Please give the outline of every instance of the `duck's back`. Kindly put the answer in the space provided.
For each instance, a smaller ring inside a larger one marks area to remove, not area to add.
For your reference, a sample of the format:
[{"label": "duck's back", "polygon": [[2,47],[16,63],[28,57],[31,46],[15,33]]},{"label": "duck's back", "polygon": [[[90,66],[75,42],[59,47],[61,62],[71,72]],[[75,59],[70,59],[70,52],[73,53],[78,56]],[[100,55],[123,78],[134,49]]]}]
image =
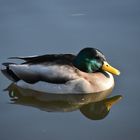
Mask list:
[{"label": "duck's back", "polygon": [[24,63],[20,64],[8,63],[4,63],[5,67],[6,66],[2,71],[10,80],[17,81],[22,80],[28,83],[35,83],[39,81],[43,81],[51,83],[63,83],[67,81],[75,78],[75,67],[73,67],[72,62],[75,57],[74,55],[70,54],[63,54],[59,55],[45,55],[39,56],[21,57],[13,57],[10,59],[21,59],[25,61]]}]

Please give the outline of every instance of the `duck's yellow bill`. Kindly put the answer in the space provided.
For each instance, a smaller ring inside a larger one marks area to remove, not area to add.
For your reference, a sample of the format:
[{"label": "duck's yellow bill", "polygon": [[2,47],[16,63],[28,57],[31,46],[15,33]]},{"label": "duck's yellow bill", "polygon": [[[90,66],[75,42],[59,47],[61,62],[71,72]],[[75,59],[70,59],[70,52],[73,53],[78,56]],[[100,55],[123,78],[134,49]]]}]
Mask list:
[{"label": "duck's yellow bill", "polygon": [[107,71],[111,73],[116,75],[120,75],[120,71],[115,68],[111,66],[105,61],[104,62],[104,63],[102,67],[102,70]]}]

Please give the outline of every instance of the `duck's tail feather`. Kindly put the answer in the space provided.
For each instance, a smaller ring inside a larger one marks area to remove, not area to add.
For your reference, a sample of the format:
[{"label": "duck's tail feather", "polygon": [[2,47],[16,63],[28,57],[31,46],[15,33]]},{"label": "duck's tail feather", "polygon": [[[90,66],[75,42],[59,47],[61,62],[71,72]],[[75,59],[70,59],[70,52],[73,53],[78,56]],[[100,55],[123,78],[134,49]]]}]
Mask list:
[{"label": "duck's tail feather", "polygon": [[15,63],[3,63],[2,65],[6,66],[2,69],[1,70],[2,73],[10,80],[16,82],[20,80],[16,74],[10,69],[9,70],[9,65],[13,64]]}]

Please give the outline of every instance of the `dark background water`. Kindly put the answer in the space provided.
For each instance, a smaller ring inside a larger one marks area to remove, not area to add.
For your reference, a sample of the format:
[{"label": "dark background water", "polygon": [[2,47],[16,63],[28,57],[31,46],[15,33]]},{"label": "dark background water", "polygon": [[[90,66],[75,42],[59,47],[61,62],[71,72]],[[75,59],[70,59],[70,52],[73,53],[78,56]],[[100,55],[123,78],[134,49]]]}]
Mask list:
[{"label": "dark background water", "polygon": [[0,73],[0,139],[5,140],[15,139],[25,140],[41,140],[48,139],[52,140],[61,139],[82,139],[80,140],[89,139],[94,139],[99,140],[104,139],[113,140],[123,140],[125,139],[130,140],[134,139],[136,140],[140,139],[140,92],[140,85],[139,87],[140,79],[139,71],[140,69],[139,59],[140,47],[140,1],[136,0],[74,0],[5,0],[0,0],[0,63],[5,62],[9,56],[21,56],[51,53],[77,53],[82,48],[87,47],[85,46],[95,47],[101,50],[107,57],[110,63],[120,69],[121,73],[120,77],[115,77],[116,85],[113,95],[121,94],[124,98],[118,104],[114,106],[109,115],[105,119],[98,121],[91,121],[81,115],[79,111],[67,113],[50,113],[41,111],[35,108],[11,104],[8,95],[2,90],[11,83]]}]

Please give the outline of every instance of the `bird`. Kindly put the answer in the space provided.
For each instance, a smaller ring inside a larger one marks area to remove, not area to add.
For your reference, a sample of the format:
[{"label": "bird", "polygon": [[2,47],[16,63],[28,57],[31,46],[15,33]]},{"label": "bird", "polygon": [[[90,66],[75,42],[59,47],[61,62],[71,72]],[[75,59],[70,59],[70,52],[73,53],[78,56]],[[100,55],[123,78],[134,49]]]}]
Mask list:
[{"label": "bird", "polygon": [[81,50],[77,55],[71,54],[49,54],[32,56],[22,57],[11,57],[8,59],[19,59],[25,61],[19,64],[9,62],[7,63],[3,63],[4,67],[0,70],[7,78],[16,83],[17,83],[18,86],[22,85],[22,87],[32,89],[37,89],[42,91],[45,87],[45,91],[49,92],[50,93],[59,93],[66,94],[75,93],[80,94],[97,93],[102,92],[106,90],[113,89],[114,85],[114,79],[112,74],[117,75],[121,74],[119,70],[113,67],[107,62],[106,58],[102,52],[98,49],[89,47],[86,47]]}]

